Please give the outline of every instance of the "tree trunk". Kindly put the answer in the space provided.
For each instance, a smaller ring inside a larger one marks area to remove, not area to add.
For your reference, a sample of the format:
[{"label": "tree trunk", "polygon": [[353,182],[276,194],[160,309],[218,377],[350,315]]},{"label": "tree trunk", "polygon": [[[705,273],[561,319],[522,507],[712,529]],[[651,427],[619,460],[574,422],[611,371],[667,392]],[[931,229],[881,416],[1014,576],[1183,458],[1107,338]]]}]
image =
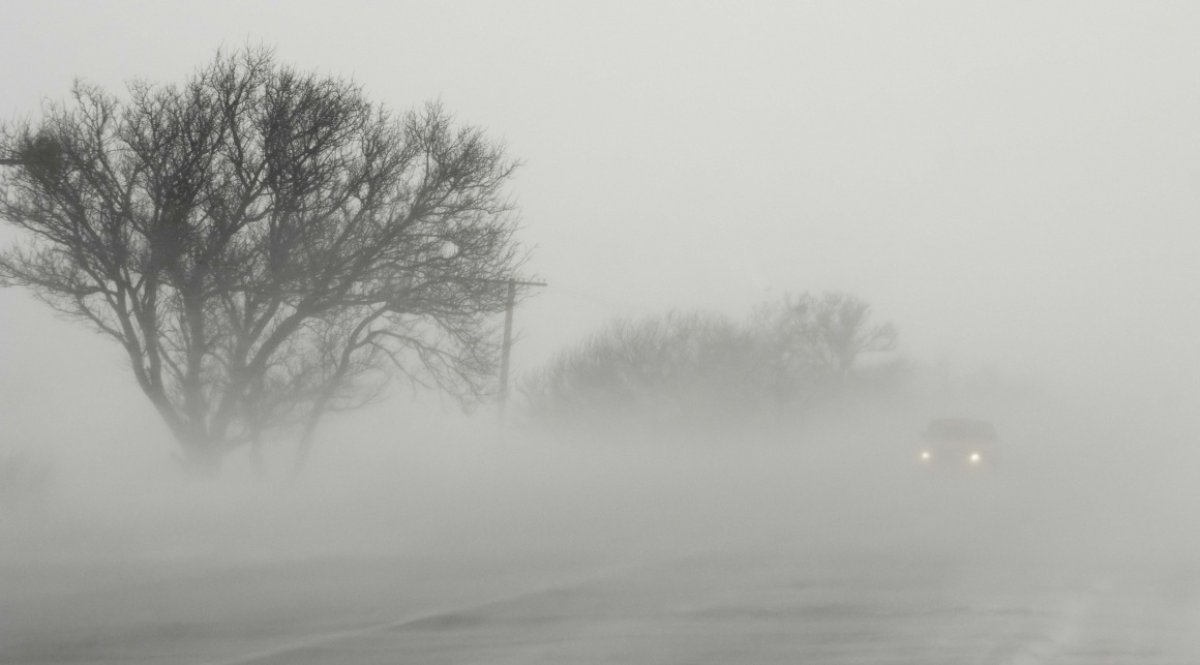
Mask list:
[{"label": "tree trunk", "polygon": [[175,456],[185,471],[191,475],[203,478],[215,478],[220,474],[222,461],[226,450],[222,442],[203,435],[193,434],[186,436],[177,436],[181,446],[181,454]]},{"label": "tree trunk", "polygon": [[250,462],[256,478],[262,480],[266,478],[266,469],[265,462],[262,451],[262,444],[261,439],[256,436],[249,443],[250,448],[249,452]]},{"label": "tree trunk", "polygon": [[298,445],[295,465],[293,471],[297,477],[307,465],[316,429],[324,412],[328,399],[322,396],[313,407],[303,426]]},{"label": "tree trunk", "polygon": [[223,455],[208,449],[198,449],[185,447],[182,455],[176,456],[185,472],[193,476],[201,478],[215,478],[220,475]]}]

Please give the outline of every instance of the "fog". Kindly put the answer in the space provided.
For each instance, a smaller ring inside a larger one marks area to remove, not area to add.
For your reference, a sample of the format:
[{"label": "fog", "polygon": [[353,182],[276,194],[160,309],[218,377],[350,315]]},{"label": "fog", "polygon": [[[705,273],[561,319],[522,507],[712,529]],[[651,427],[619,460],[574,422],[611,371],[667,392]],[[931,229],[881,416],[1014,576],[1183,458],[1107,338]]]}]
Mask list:
[{"label": "fog", "polygon": [[[308,465],[296,474],[294,441],[271,441],[259,472],[243,449],[228,456],[217,478],[195,478],[179,463],[177,445],[136,385],[120,348],[13,287],[0,292],[0,455],[23,455],[48,475],[29,496],[0,506],[0,662],[353,662],[373,656],[396,662],[782,662],[801,657],[841,663],[894,650],[922,662],[1008,662],[1192,662],[1200,652],[1200,537],[1190,525],[1200,508],[1197,311],[1200,156],[1199,8],[1169,3],[650,3],[409,3],[129,2],[79,5],[16,3],[0,30],[5,119],[35,117],[43,99],[64,99],[75,77],[121,92],[128,80],[180,81],[221,47],[266,43],[283,63],[356,79],[371,97],[399,110],[433,99],[501,141],[522,164],[510,189],[520,213],[525,276],[547,281],[516,308],[512,399],[503,418],[492,401],[464,413],[451,398],[395,384],[377,403],[323,421]],[[792,292],[852,292],[899,330],[899,345],[874,360],[903,364],[906,380],[890,390],[753,415],[709,413],[655,423],[616,417],[539,421],[519,388],[543,366],[612,321],[679,311],[709,311],[738,321]],[[980,418],[996,425],[995,462],[966,472],[921,467],[922,434],[934,418]],[[20,237],[6,224],[0,246]]]},{"label": "fog", "polygon": [[8,516],[9,557],[60,560],[179,557],[254,560],[399,553],[446,556],[533,552],[625,558],[793,538],[819,549],[1028,558],[1053,562],[1150,564],[1194,557],[1200,540],[1180,527],[1197,507],[1191,484],[1196,455],[1186,433],[1162,422],[1137,422],[1041,402],[977,405],[998,417],[1004,442],[995,467],[974,475],[921,469],[915,456],[929,409],[906,404],[822,413],[801,427],[772,423],[685,432],[613,427],[600,431],[547,431],[442,413],[436,420],[401,406],[401,414],[361,413],[333,422],[322,437],[313,464],[297,475],[292,470],[292,451],[283,448],[268,454],[266,477],[257,475],[242,455],[231,456],[219,480],[190,477],[157,446],[107,441],[122,462],[55,449],[52,488],[37,504]]},{"label": "fog", "polygon": [[[471,659],[463,644],[480,644],[483,654],[514,654],[512,642],[578,645],[577,658],[601,657],[588,636],[599,619],[571,604],[559,607],[556,594],[601,593],[616,613],[640,607],[629,629],[645,643],[632,653],[671,659],[697,638],[691,629],[672,628],[670,612],[726,612],[724,602],[741,607],[717,625],[725,632],[753,631],[777,611],[780,561],[802,577],[812,612],[836,612],[846,631],[862,630],[895,613],[894,623],[944,613],[988,633],[981,646],[1036,643],[1063,630],[1082,630],[1081,651],[1098,639],[1155,644],[1191,639],[1200,539],[1186,526],[1195,511],[1195,453],[1177,431],[1158,423],[1127,424],[1059,403],[985,404],[1003,428],[1003,458],[983,474],[932,473],[916,464],[914,442],[926,410],[904,407],[829,414],[800,430],[764,425],[685,435],[613,430],[565,435],[415,413],[348,417],[329,426],[310,469],[293,478],[285,454],[270,460],[266,479],[233,458],[218,481],[190,478],[147,451],[129,450],[124,464],[57,460],[54,492],[42,506],[6,517],[4,572],[6,662],[42,662],[53,657],[134,657],[156,662],[242,662],[235,658],[317,658],[308,643],[357,644],[341,631],[405,631],[387,653],[411,654],[409,630],[430,631],[451,641],[434,653],[452,663]],[[868,638],[808,637],[803,622],[783,632],[806,650],[836,644],[849,656],[874,648]],[[936,631],[956,630],[951,623],[917,635],[904,653],[935,657],[947,648]],[[504,612],[531,602],[556,623],[507,623]],[[1125,613],[1117,629],[1096,618],[1095,594]],[[482,613],[493,637],[478,637],[476,623],[455,624],[459,612]],[[996,620],[1024,616],[1021,631]],[[774,662],[755,649],[745,662]],[[273,627],[284,616],[290,628]]]}]

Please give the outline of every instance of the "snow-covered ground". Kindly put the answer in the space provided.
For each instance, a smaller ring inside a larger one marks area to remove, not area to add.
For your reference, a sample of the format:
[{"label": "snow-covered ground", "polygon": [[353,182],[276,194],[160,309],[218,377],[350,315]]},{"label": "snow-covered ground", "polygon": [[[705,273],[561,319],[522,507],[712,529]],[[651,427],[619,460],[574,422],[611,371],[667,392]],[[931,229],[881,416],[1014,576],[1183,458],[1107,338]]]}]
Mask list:
[{"label": "snow-covered ground", "polygon": [[191,569],[173,564],[79,568],[65,565],[4,570],[0,632],[0,663],[173,663],[199,665],[246,663],[948,663],[1180,663],[1200,663],[1200,568],[1053,564],[869,552],[815,552],[794,541],[744,550],[727,548],[637,564],[530,557],[515,559],[343,559]]},{"label": "snow-covered ground", "polygon": [[874,560],[807,562],[787,555],[761,560],[731,557],[706,558],[648,567],[628,575],[445,614],[298,651],[268,662],[573,663],[1195,663],[1200,655],[1197,582],[1158,577],[1131,579],[1051,577],[975,569],[969,565],[942,566],[930,561],[904,562]]}]

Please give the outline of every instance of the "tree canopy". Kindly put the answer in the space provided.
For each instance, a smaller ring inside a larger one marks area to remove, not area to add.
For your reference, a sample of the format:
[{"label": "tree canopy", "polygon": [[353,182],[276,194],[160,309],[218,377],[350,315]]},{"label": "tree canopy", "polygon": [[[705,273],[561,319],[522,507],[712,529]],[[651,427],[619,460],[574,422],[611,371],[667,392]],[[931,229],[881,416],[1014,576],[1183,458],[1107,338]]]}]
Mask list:
[{"label": "tree canopy", "polygon": [[178,440],[187,462],[210,470],[230,450],[282,431],[297,431],[306,442],[323,412],[363,404],[397,373],[419,383],[441,387],[467,401],[481,397],[494,362],[490,315],[504,308],[505,282],[521,263],[515,216],[505,190],[516,164],[478,128],[458,125],[438,103],[400,114],[370,101],[354,81],[295,70],[279,63],[268,50],[221,53],[180,85],[133,82],[123,97],[79,83],[66,103],[46,105],[38,120],[8,124],[0,135],[0,152],[20,165],[0,168],[0,217],[23,231],[21,242],[0,253],[0,281],[28,288],[57,310],[86,323],[122,345],[138,385]]}]

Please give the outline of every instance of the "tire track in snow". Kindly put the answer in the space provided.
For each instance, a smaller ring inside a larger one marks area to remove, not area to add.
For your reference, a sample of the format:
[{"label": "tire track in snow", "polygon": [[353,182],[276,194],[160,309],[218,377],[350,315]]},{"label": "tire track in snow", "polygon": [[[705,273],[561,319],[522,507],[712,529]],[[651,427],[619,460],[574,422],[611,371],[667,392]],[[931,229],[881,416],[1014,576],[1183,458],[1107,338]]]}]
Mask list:
[{"label": "tire track in snow", "polygon": [[552,594],[659,566],[665,566],[704,556],[708,552],[693,552],[684,555],[633,564],[626,564],[609,567],[595,572],[517,592],[495,595],[486,599],[429,610],[406,613],[394,619],[366,625],[327,632],[230,657],[200,661],[194,665],[246,665],[279,657],[402,628],[424,622],[454,617],[461,614],[536,598],[540,596]]}]

